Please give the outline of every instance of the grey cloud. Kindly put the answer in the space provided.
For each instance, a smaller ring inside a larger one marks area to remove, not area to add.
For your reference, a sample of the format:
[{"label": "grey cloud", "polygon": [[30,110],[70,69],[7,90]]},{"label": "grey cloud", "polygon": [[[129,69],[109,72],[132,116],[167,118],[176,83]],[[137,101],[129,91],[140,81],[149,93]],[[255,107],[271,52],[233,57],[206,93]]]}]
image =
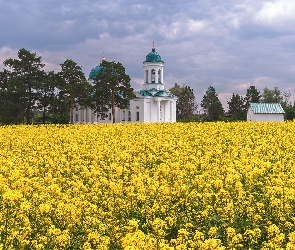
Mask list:
[{"label": "grey cloud", "polygon": [[[265,1],[258,1],[250,0],[246,1],[186,0],[181,1],[129,0],[100,1],[88,0],[44,0],[0,1],[0,51],[5,46],[16,51],[22,47],[41,53],[44,60],[55,70],[66,58],[71,58],[83,67],[83,71],[88,75],[90,70],[100,62],[103,51],[108,59],[122,62],[127,72],[134,79],[134,84],[138,87],[139,79],[143,78],[142,63],[151,49],[152,41],[155,41],[156,49],[160,54],[165,63],[165,84],[172,87],[175,82],[189,84],[194,90],[199,99],[209,86],[215,84],[217,92],[221,93],[225,97],[231,95],[233,91],[239,94],[245,94],[245,87],[254,84],[262,88],[264,84],[271,86],[276,84],[282,89],[293,89],[294,83],[295,65],[294,61],[295,53],[294,46],[295,36],[292,24],[294,20],[291,15],[274,15],[274,21],[266,15],[268,8]],[[273,0],[271,4],[279,2]]]}]

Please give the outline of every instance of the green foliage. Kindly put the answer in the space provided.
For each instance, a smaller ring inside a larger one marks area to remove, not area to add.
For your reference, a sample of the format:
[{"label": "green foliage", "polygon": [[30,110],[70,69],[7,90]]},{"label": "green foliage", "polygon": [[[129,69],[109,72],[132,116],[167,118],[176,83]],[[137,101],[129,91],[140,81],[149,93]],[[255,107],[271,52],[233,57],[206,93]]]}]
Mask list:
[{"label": "green foliage", "polygon": [[52,110],[53,104],[56,98],[56,89],[58,85],[58,76],[52,71],[51,71],[47,73],[43,72],[43,79],[37,91],[38,95],[37,107],[42,113],[42,123],[45,124],[47,119],[51,120],[50,119],[49,113],[50,114]]},{"label": "green foliage", "polygon": [[[25,115],[25,123],[30,124],[31,122],[35,103],[37,100],[37,90],[42,81],[43,77],[43,69],[44,65],[42,62],[41,57],[37,57],[35,53],[31,53],[23,48],[18,51],[18,59],[13,59],[11,58],[4,61],[4,65],[8,68],[7,69],[4,74],[6,75],[6,86],[1,91],[6,92],[3,96],[3,109],[8,110],[12,100],[14,108],[14,110],[17,111],[15,119],[4,121],[11,123],[18,123],[21,116]],[[14,103],[15,98],[19,98],[18,103]]]},{"label": "green foliage", "polygon": [[18,59],[8,59],[4,61],[5,68],[0,74],[0,124],[39,123],[68,123],[70,119],[69,117],[70,105],[75,106],[75,98],[77,98],[79,104],[86,105],[89,98],[89,94],[91,90],[91,86],[87,81],[80,67],[73,61],[68,59],[61,65],[62,69],[60,73],[56,74],[52,71],[47,73],[43,71],[44,64],[39,56],[24,49],[20,49],[18,53]]},{"label": "green foliage", "polygon": [[247,90],[245,100],[245,108],[247,113],[247,110],[250,105],[250,103],[259,103],[261,99],[261,97],[260,92],[254,87],[256,86],[250,86]]},{"label": "green foliage", "polygon": [[83,106],[89,105],[89,94],[91,91],[91,85],[87,81],[82,71],[82,67],[77,65],[78,64],[71,59],[67,59],[64,63],[61,64],[61,71],[59,74],[62,80],[59,87],[62,91],[62,92],[69,101],[70,105],[70,123],[73,123],[73,115],[75,106],[75,102],[76,102]]},{"label": "green foliage", "polygon": [[283,96],[281,95],[281,91],[276,87],[272,90],[265,87],[263,90],[262,97],[261,101],[264,103],[281,103],[283,100]]},{"label": "green foliage", "polygon": [[220,116],[223,117],[224,115],[224,110],[216,92],[214,87],[210,86],[203,97],[201,104],[201,108],[202,107],[204,111],[205,119],[209,121],[217,121]]},{"label": "green foliage", "polygon": [[190,116],[187,120],[186,118],[177,120],[177,122],[200,122],[201,120],[199,116],[197,115],[194,115]]},{"label": "green foliage", "polygon": [[285,110],[284,116],[285,120],[291,120],[295,119],[295,102],[292,104],[288,104],[284,106],[284,112]]},{"label": "green foliage", "polygon": [[101,64],[101,71],[97,74],[96,78],[93,83],[94,87],[94,91],[92,99],[92,106],[97,114],[101,116],[102,119],[104,119],[109,108],[111,108],[112,112],[113,119],[113,123],[115,123],[115,107],[123,108],[127,108],[129,105],[129,101],[135,97],[134,91],[130,84],[130,77],[125,73],[125,69],[123,65],[119,62],[110,62],[103,60]]},{"label": "green foliage", "polygon": [[226,102],[228,103],[228,113],[232,119],[233,120],[246,120],[246,115],[245,108],[244,99],[242,96],[233,93],[233,94],[230,101]]},{"label": "green foliage", "polygon": [[193,91],[190,87],[185,85],[181,86],[179,84],[175,83],[174,87],[169,90],[171,93],[178,97],[178,99],[176,105],[176,115],[177,121],[183,121],[183,120],[187,121],[192,120],[194,116],[198,105],[197,105]]}]

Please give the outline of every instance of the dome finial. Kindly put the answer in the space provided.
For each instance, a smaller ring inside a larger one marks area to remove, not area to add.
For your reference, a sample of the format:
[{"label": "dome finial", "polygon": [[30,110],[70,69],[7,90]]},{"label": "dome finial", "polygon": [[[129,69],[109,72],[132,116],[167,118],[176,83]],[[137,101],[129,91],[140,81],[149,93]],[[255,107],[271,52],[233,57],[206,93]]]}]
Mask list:
[{"label": "dome finial", "polygon": [[152,47],[152,51],[155,51],[154,41],[153,40]]},{"label": "dome finial", "polygon": [[105,56],[105,52],[103,52],[102,62],[103,61],[107,60],[106,59]]}]

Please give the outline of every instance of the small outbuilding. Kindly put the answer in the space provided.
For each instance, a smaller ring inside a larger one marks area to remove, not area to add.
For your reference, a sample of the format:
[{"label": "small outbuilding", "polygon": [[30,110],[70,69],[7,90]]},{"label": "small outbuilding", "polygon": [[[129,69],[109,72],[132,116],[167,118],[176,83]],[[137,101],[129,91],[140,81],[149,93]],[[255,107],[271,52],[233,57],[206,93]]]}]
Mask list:
[{"label": "small outbuilding", "polygon": [[247,112],[247,121],[284,121],[284,111],[280,103],[250,103],[250,105]]}]

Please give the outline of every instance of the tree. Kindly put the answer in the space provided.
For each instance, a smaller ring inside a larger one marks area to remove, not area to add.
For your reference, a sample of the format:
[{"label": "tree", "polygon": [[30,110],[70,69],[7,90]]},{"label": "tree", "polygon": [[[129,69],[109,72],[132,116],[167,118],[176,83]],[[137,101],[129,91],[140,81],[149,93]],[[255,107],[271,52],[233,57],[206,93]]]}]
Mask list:
[{"label": "tree", "polygon": [[246,117],[244,99],[242,96],[233,93],[233,94],[230,101],[226,102],[228,103],[228,114],[235,120],[246,120]]},{"label": "tree", "polygon": [[281,104],[285,112],[284,115],[285,120],[293,120],[295,117],[295,101],[292,105],[292,102],[290,100],[291,96],[291,92],[289,91],[284,91],[282,96],[283,100],[282,99]]},{"label": "tree", "polygon": [[265,103],[281,103],[283,100],[283,96],[281,95],[281,91],[277,88],[279,87],[275,87],[273,90],[266,88],[263,89],[262,98],[262,100],[261,101]]},{"label": "tree", "polygon": [[295,117],[295,101],[292,106],[292,104],[290,104],[284,108],[285,114],[284,113],[284,118],[287,120],[293,120]]},{"label": "tree", "polygon": [[76,102],[83,106],[88,104],[88,99],[91,87],[91,86],[87,81],[82,71],[82,67],[77,65],[77,63],[70,59],[66,59],[64,63],[61,64],[61,71],[59,75],[62,79],[61,83],[59,87],[62,93],[68,98],[70,106],[70,123],[73,123],[74,110]]},{"label": "tree", "polygon": [[6,69],[2,72],[0,72],[0,124],[15,124],[24,122],[23,120],[24,114],[22,111],[24,110],[21,104],[21,99],[16,91],[12,91],[12,87],[9,83],[9,75]]},{"label": "tree", "polygon": [[51,121],[52,123],[65,124],[69,123],[70,119],[70,116],[69,107],[70,109],[68,96],[65,92],[65,91],[57,89],[56,91],[54,100],[51,103],[49,112],[51,117]]},{"label": "tree", "polygon": [[206,119],[210,121],[217,121],[220,116],[224,116],[224,110],[216,92],[214,88],[215,87],[210,86],[203,97],[201,104],[202,109],[203,108],[205,116]]},{"label": "tree", "polygon": [[292,103],[290,101],[291,96],[291,92],[288,90],[289,91],[284,91],[282,96],[283,98],[283,99],[281,103],[283,107],[283,108],[291,105],[292,107]]},{"label": "tree", "polygon": [[57,80],[57,75],[52,71],[51,71],[47,73],[44,72],[43,76],[43,80],[40,85],[38,91],[38,99],[37,106],[38,104],[38,109],[42,111],[42,123],[45,124],[46,122],[46,113],[49,113],[51,109],[56,98],[56,94],[55,92],[57,85],[58,81]]},{"label": "tree", "polygon": [[193,91],[189,86],[183,85],[182,87],[176,83],[175,83],[174,87],[169,90],[171,93],[178,97],[178,98],[176,106],[176,114],[177,120],[186,119],[190,120],[189,119],[194,115],[198,105],[197,105]]},{"label": "tree", "polygon": [[130,84],[130,77],[125,73],[125,69],[123,65],[119,62],[110,62],[103,60],[100,65],[101,69],[99,73],[96,76],[93,83],[94,87],[94,91],[92,100],[92,104],[95,111],[103,119],[106,117],[108,109],[112,109],[113,123],[115,123],[115,107],[123,109],[129,107],[129,101],[135,97],[134,91]]},{"label": "tree", "polygon": [[254,87],[256,86],[251,86],[247,89],[245,99],[244,98],[245,103],[244,110],[245,116],[247,113],[248,109],[250,105],[250,103],[259,103],[261,99],[261,97],[260,92]]},{"label": "tree", "polygon": [[37,100],[37,96],[36,91],[39,85],[42,80],[42,68],[45,66],[42,62],[41,57],[37,57],[35,53],[31,53],[23,48],[18,51],[18,59],[8,59],[4,61],[4,65],[8,68],[6,72],[7,72],[7,89],[6,87],[7,95],[8,100],[15,100],[15,98],[18,98],[18,102],[15,106],[18,112],[18,115],[22,115],[24,113],[26,119],[26,123],[30,125],[32,117],[34,105]]},{"label": "tree", "polygon": [[245,101],[247,105],[248,108],[249,104],[250,103],[259,103],[261,98],[260,92],[254,87],[256,86],[251,86],[247,89],[246,94]]}]

